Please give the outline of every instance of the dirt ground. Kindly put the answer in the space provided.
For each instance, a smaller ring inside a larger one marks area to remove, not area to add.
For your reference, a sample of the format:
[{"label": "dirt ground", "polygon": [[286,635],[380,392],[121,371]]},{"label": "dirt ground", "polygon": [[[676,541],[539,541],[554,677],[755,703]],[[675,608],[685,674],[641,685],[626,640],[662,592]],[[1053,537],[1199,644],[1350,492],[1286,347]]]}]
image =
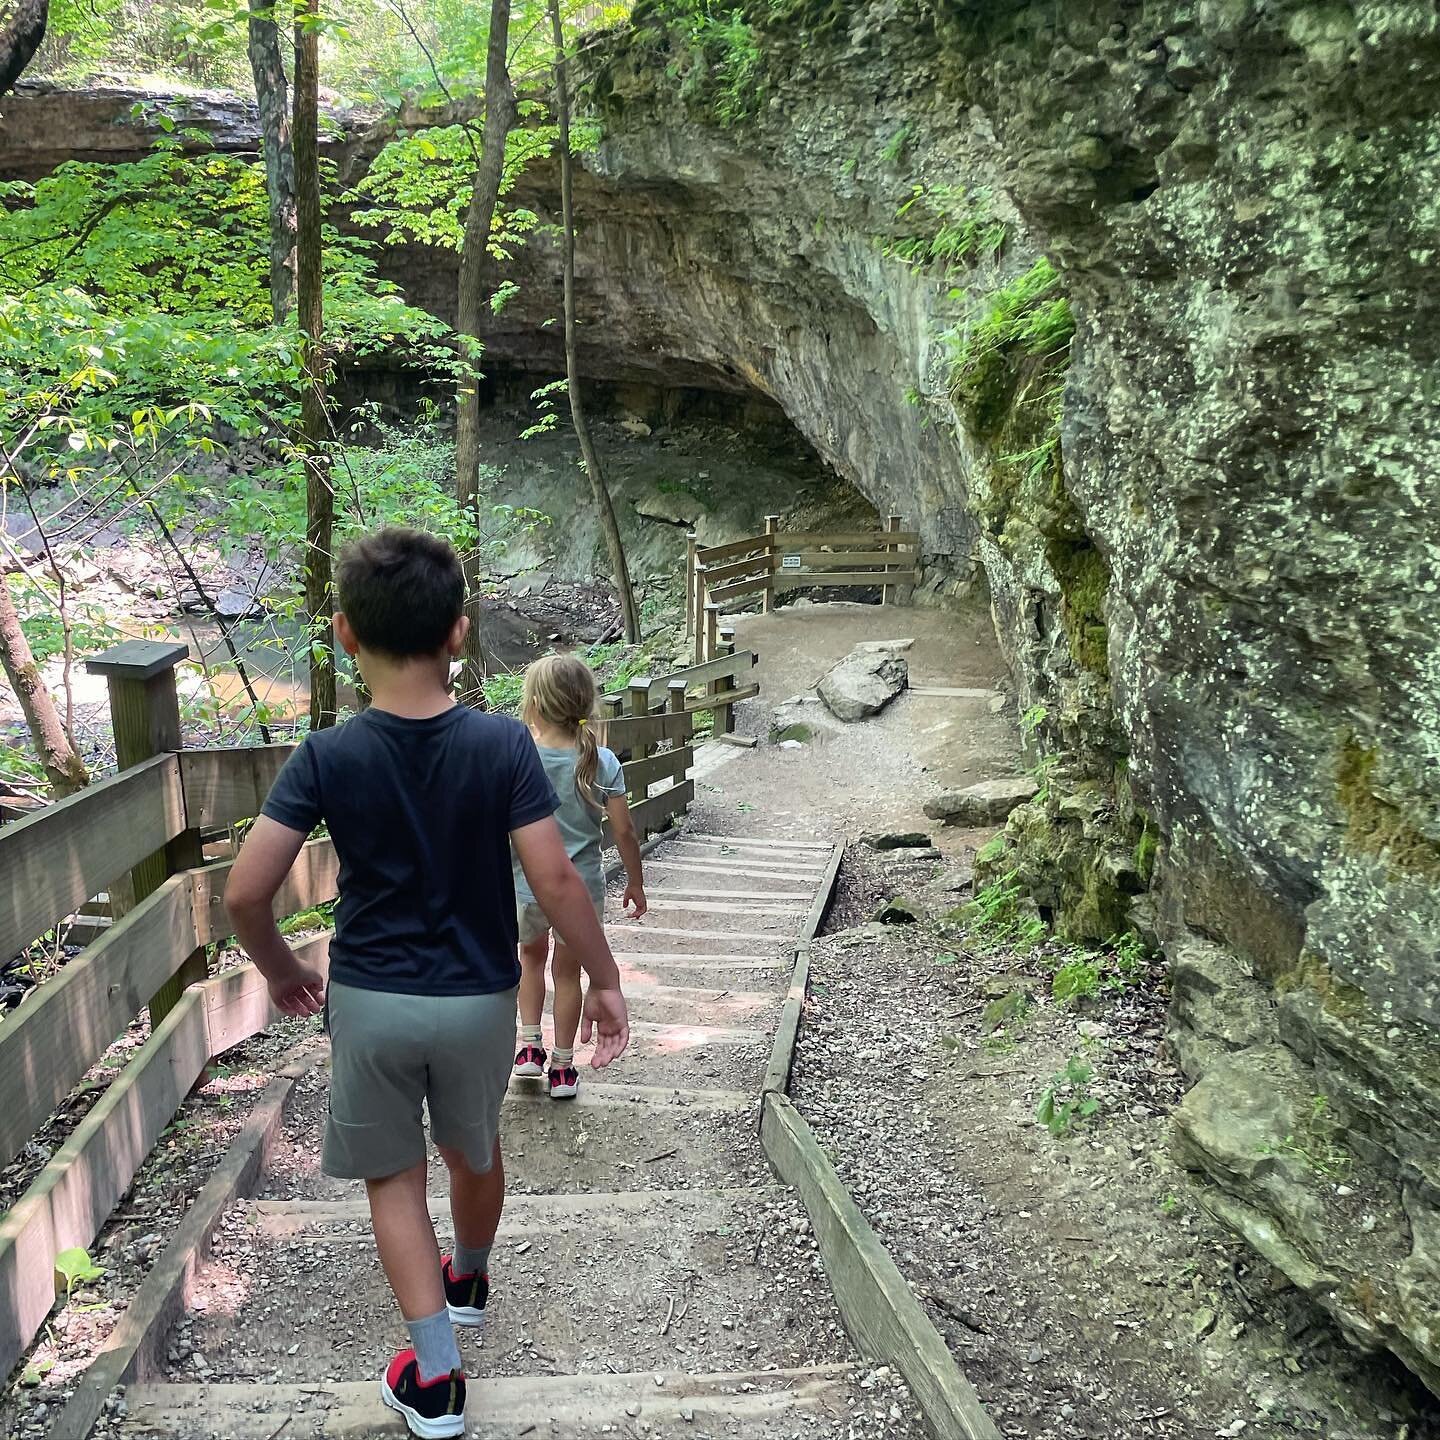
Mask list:
[{"label": "dirt ground", "polygon": [[[857,837],[883,830],[927,832],[936,848],[882,853],[856,843],[848,852],[825,936],[817,947],[792,1088],[795,1099],[1006,1435],[1037,1440],[1325,1436],[1332,1440],[1434,1440],[1440,1433],[1436,1404],[1396,1363],[1354,1351],[1315,1308],[1204,1212],[1197,1189],[1167,1154],[1168,1115],[1184,1088],[1164,1043],[1165,977],[1148,966],[1122,989],[1063,1006],[1050,997],[1053,971],[1074,953],[1050,944],[1028,950],[979,938],[971,925],[942,918],[970,899],[970,857],[993,831],[953,831],[923,818],[922,803],[940,788],[1021,772],[1013,707],[997,714],[986,699],[902,696],[878,716],[786,750],[766,740],[741,763],[708,774],[694,823],[733,827],[760,805],[792,834]],[[911,636],[910,678],[954,688],[1004,685],[988,616],[826,605],[740,620],[737,643],[758,649],[763,697],[742,707],[738,729],[768,738],[776,706],[813,686],[826,667],[860,641]],[[1093,1073],[1083,1089],[1098,1107],[1059,1140],[1035,1119],[1042,1094],[1073,1057]],[[918,901],[925,918],[911,927],[868,924],[879,904],[899,893]],[[1019,995],[1018,1013],[992,1030],[986,1006]]]}]

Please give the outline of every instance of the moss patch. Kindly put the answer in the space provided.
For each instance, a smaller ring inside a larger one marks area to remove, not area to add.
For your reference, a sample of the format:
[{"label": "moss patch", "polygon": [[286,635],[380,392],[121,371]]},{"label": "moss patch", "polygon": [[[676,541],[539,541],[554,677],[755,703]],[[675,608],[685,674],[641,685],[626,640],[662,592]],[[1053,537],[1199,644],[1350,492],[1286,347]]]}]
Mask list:
[{"label": "moss patch", "polygon": [[1434,882],[1440,880],[1440,846],[1409,821],[1398,806],[1375,793],[1374,777],[1380,754],[1378,747],[1365,747],[1352,735],[1345,741],[1337,766],[1337,796],[1347,820],[1346,842],[1355,852],[1382,857],[1396,870]]},{"label": "moss patch", "polygon": [[1047,557],[1061,587],[1060,616],[1072,656],[1077,664],[1097,675],[1108,676],[1108,632],[1103,611],[1103,604],[1110,580],[1109,568],[1101,554],[1086,537],[1077,540],[1056,538],[1047,541]]}]

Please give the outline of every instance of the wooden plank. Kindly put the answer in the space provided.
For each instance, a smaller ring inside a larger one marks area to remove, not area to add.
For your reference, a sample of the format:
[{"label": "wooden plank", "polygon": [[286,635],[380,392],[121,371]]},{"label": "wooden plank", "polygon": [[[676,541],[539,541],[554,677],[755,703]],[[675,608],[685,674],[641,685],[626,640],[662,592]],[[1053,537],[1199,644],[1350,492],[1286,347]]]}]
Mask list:
[{"label": "wooden plank", "polygon": [[[251,963],[247,962],[213,976],[195,989],[201,992],[206,1016],[211,1056],[218,1056],[273,1025],[280,1017],[271,1005],[265,980]],[[324,973],[328,973],[328,954],[332,931],[293,947],[302,963],[313,965]]]},{"label": "wooden plank", "polygon": [[670,870],[682,872],[679,878],[698,884],[701,879],[708,877],[724,877],[781,883],[816,879],[819,871],[793,870],[780,870],[698,862],[690,863],[684,860],[671,860],[657,859],[650,862],[649,868]]},{"label": "wooden plank", "polygon": [[887,546],[897,549],[910,549],[919,546],[920,536],[915,532],[888,532],[879,529],[872,531],[826,532],[799,532],[777,536],[777,549],[793,551],[798,548]]},{"label": "wooden plank", "polygon": [[746,555],[755,552],[767,553],[771,542],[769,536],[758,536],[697,550],[697,563],[708,567],[711,563]]},{"label": "wooden plank", "polygon": [[786,1094],[788,1088],[808,986],[808,980],[811,950],[809,944],[802,944],[797,950],[790,986],[777,1027],[771,1054],[762,1086],[762,1108],[760,1118],[763,1126],[763,1096],[770,1093]]},{"label": "wooden plank", "polygon": [[687,831],[676,840],[682,843],[698,842],[763,849],[798,849],[824,852],[823,860],[829,864],[834,847],[832,842],[762,837],[726,836]]},{"label": "wooden plank", "polygon": [[634,751],[663,740],[682,741],[689,740],[692,724],[685,715],[671,713],[662,713],[640,716],[625,716],[606,721],[604,745],[617,753]]},{"label": "wooden plank", "polygon": [[900,1370],[920,1407],[928,1430],[938,1440],[1001,1440],[1000,1433],[986,1414],[975,1391],[890,1256],[842,1184],[805,1121],[787,1098],[772,1091],[763,1100],[762,1143],[779,1177],[797,1189],[807,1209],[829,1281],[846,1328],[863,1355]]},{"label": "wooden plank", "polygon": [[886,583],[914,584],[918,582],[918,572],[912,569],[889,569],[884,571],[863,572],[859,571],[834,572],[822,571],[807,573],[803,571],[777,572],[773,582],[777,590],[789,590],[799,588],[832,588],[881,586]]},{"label": "wooden plank", "polygon": [[152,1268],[91,1366],[77,1380],[71,1397],[47,1433],[46,1440],[87,1440],[113,1389],[136,1378],[149,1379],[162,1373],[163,1348],[169,1331],[181,1312],[188,1284],[209,1250],[212,1236],[228,1206],[250,1191],[263,1168],[294,1082],[321,1058],[323,1051],[317,1046],[284,1066],[261,1094],[258,1103],[196,1199],[185,1212],[171,1240]]},{"label": "wooden plank", "polygon": [[[339,862],[332,841],[327,837],[307,842],[281,886],[272,908],[278,920],[336,898]],[[228,861],[191,871],[197,931],[203,943],[212,943],[233,935],[233,927],[224,908],[223,895],[235,862]]]},{"label": "wooden plank", "polygon": [[646,787],[657,780],[671,778],[682,763],[686,771],[693,763],[693,749],[688,745],[645,758],[630,761],[622,764],[627,790],[636,785]]},{"label": "wooden plank", "polygon": [[760,592],[772,588],[776,577],[768,576],[759,579],[736,581],[707,589],[706,596],[708,603],[720,604],[737,597]]},{"label": "wooden plank", "polygon": [[801,892],[762,892],[751,889],[741,890],[712,889],[709,885],[686,884],[678,880],[672,883],[678,888],[656,888],[649,891],[649,896],[656,899],[733,900],[745,902],[755,902],[762,901],[771,904],[782,902],[810,902],[813,896],[809,890]]},{"label": "wooden plank", "polygon": [[56,1299],[54,1257],[73,1246],[88,1248],[205,1067],[209,1056],[203,1003],[198,989],[187,991],[13,1207],[0,1219],[0,1373],[8,1373],[40,1330]]},{"label": "wooden plank", "polygon": [[686,714],[691,715],[702,712],[716,710],[739,702],[757,697],[762,692],[758,683],[745,687],[739,688],[716,695],[707,694],[687,704]]},{"label": "wooden plank", "polygon": [[673,672],[650,682],[649,703],[655,705],[667,699],[670,688],[676,681],[683,681],[687,689],[695,688],[712,680],[727,677],[743,678],[758,662],[758,657],[753,651],[744,650]]},{"label": "wooden plank", "polygon": [[8,1164],[147,1001],[197,945],[188,875],[172,877],[50,980],[36,989],[0,1026],[0,1164]]},{"label": "wooden plank", "polygon": [[283,765],[297,747],[293,742],[265,746],[221,748],[180,752],[180,768],[186,811],[191,825],[205,827],[226,825],[258,815],[263,802]]},{"label": "wooden plank", "polygon": [[[630,806],[630,814],[637,833],[643,841],[649,833],[663,829],[672,818],[682,812],[694,799],[694,780],[688,780]],[[608,821],[603,826],[602,844],[607,847],[614,845]]]},{"label": "wooden plank", "polygon": [[714,566],[707,566],[705,573],[705,581],[707,585],[713,587],[738,578],[758,574],[769,574],[774,566],[774,558],[768,551],[759,555]]},{"label": "wooden plank", "polygon": [[[797,1435],[803,1414],[806,1434],[845,1407],[850,1366],[829,1365],[806,1370],[739,1370],[707,1375],[654,1372],[472,1378],[466,1383],[469,1414],[481,1417],[485,1434],[512,1436],[570,1433],[741,1435]],[[130,1428],[139,1435],[240,1440],[370,1440],[404,1434],[400,1420],[381,1403],[375,1380],[310,1384],[146,1384],[129,1391]]]},{"label": "wooden plank", "polygon": [[735,942],[760,942],[780,946],[792,941],[793,937],[778,929],[770,932],[739,932],[704,930],[696,930],[686,927],[665,927],[642,922],[638,923],[619,923],[606,925],[606,933],[675,937],[709,940],[723,940]]},{"label": "wooden plank", "polygon": [[[746,918],[770,915],[793,917],[797,915],[800,907],[795,903],[769,905],[756,903],[722,902],[697,899],[665,899],[651,903],[650,914],[668,914],[678,911],[731,915]],[[653,891],[649,895],[653,902]]]},{"label": "wooden plank", "polygon": [[893,553],[878,548],[871,551],[801,551],[802,570],[853,570],[889,566],[908,570],[913,568],[913,561],[903,554]]},{"label": "wooden plank", "polygon": [[5,962],[187,828],[178,767],[173,755],[159,756],[0,829],[0,960]]},{"label": "wooden plank", "polygon": [[806,939],[812,939],[818,934],[833,894],[844,851],[844,844],[836,844],[823,877],[817,889],[805,926],[804,935]]}]

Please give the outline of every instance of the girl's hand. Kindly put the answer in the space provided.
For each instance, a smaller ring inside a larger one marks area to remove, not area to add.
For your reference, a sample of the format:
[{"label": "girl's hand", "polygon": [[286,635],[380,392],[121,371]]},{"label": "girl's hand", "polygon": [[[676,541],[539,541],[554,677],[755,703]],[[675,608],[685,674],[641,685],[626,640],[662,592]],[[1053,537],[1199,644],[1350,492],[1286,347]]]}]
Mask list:
[{"label": "girl's hand", "polygon": [[622,908],[626,908],[630,918],[639,918],[648,912],[648,904],[644,890],[643,883],[628,883],[622,897]]}]

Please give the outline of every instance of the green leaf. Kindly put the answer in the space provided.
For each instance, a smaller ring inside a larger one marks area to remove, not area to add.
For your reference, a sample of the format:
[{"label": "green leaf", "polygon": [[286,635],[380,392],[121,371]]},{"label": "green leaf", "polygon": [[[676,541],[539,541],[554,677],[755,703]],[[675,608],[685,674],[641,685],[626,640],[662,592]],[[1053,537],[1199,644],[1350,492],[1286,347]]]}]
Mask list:
[{"label": "green leaf", "polygon": [[57,1254],[54,1261],[54,1270],[65,1281],[67,1297],[76,1284],[98,1279],[105,1274],[104,1268],[96,1265],[83,1247],[72,1247]]}]

